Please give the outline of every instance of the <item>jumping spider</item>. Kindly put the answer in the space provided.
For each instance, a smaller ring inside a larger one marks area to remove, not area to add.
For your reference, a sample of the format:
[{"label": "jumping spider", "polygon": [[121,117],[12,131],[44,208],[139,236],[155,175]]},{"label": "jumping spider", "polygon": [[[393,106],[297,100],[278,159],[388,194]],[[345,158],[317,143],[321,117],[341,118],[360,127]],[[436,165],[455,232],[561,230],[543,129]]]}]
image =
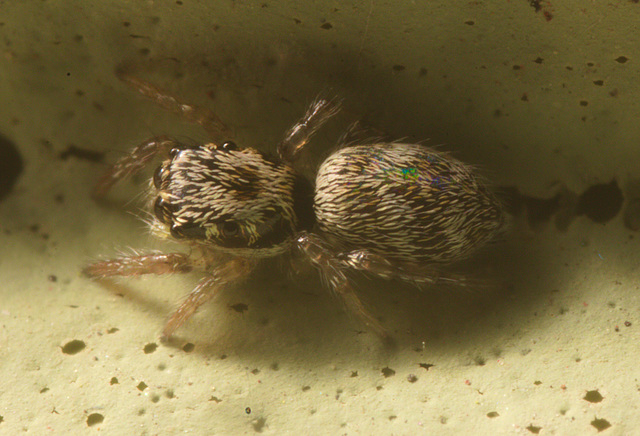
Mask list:
[{"label": "jumping spider", "polygon": [[167,136],[156,136],[142,143],[112,166],[98,182],[93,192],[94,197],[103,197],[115,183],[141,170],[157,155],[168,156],[154,173],[153,182],[156,191],[151,228],[156,235],[176,240],[191,247],[191,253],[142,254],[91,263],[83,271],[92,278],[201,271],[204,277],[166,323],[163,335],[168,338],[204,303],[222,288],[245,279],[261,259],[297,250],[319,271],[326,284],[360,320],[384,339],[389,334],[363,305],[347,277],[349,270],[361,271],[386,279],[400,279],[418,285],[440,283],[462,286],[469,284],[464,277],[446,271],[443,267],[467,256],[495,236],[504,223],[502,206],[470,167],[446,154],[422,145],[379,141],[366,144],[341,144],[319,167],[314,185],[295,172],[293,164],[316,130],[340,110],[339,102],[317,97],[305,114],[287,133],[278,147],[278,158],[219,139],[229,135],[229,129],[212,111],[181,102],[157,87],[131,76],[121,75],[121,79],[160,105],[201,125],[217,140],[202,145],[187,145]]}]

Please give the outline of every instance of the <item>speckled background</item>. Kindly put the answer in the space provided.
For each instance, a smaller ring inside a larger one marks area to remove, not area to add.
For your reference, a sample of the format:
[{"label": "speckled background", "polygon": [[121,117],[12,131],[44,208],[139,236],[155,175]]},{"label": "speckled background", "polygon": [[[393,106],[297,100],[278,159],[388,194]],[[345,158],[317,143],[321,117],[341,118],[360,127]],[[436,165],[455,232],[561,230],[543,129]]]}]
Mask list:
[{"label": "speckled background", "polygon": [[[0,3],[0,277],[0,434],[66,434],[254,434],[626,434],[638,432],[640,411],[638,250],[640,127],[640,6],[639,2],[455,1],[407,2],[388,1],[322,2],[26,0]],[[271,151],[316,93],[326,89],[346,99],[342,117],[318,135],[310,150],[317,161],[331,148],[347,123],[357,118],[389,135],[438,144],[476,166],[499,186],[508,188],[515,217],[511,235],[482,254],[473,268],[493,275],[500,286],[488,292],[432,289],[421,292],[397,283],[359,280],[362,295],[398,341],[391,351],[347,315],[310,273],[291,280],[275,261],[268,263],[243,286],[223,293],[194,317],[168,345],[158,339],[167,316],[198,279],[194,275],[126,280],[100,285],[82,277],[79,270],[90,260],[131,248],[172,249],[149,236],[139,218],[146,181],[141,175],[116,187],[104,204],[90,201],[89,190],[106,165],[144,139],[158,133],[205,141],[205,133],[150,104],[115,78],[114,69],[123,63],[187,101],[213,108],[234,128],[236,142]]]}]

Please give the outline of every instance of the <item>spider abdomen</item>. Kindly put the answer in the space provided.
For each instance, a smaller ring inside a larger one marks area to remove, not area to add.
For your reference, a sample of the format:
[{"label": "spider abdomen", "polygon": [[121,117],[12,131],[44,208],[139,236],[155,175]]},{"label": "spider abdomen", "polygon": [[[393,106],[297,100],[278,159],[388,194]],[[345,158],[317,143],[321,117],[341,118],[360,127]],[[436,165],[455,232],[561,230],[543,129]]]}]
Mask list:
[{"label": "spider abdomen", "polygon": [[341,148],[324,161],[317,174],[314,208],[320,230],[348,248],[366,248],[384,255],[387,259],[403,262],[432,262],[449,263],[466,257],[479,247],[493,238],[503,225],[504,219],[502,207],[480,178],[474,174],[471,167],[446,154],[421,145],[393,143],[369,144]]}]

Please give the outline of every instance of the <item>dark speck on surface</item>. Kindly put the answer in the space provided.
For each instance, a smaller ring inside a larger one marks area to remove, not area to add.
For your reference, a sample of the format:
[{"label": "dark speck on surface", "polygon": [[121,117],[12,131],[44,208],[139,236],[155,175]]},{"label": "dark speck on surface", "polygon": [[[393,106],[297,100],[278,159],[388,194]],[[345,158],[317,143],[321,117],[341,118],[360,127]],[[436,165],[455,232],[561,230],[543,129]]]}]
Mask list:
[{"label": "dark speck on surface", "polygon": [[623,195],[616,181],[614,180],[607,184],[598,184],[590,187],[579,197],[577,208],[577,213],[585,215],[597,223],[605,223],[615,217],[621,211],[623,200]]},{"label": "dark speck on surface", "polygon": [[243,303],[236,303],[238,304],[230,305],[229,306],[230,308],[235,311],[242,314],[243,313],[247,310],[248,310],[248,305]]},{"label": "dark speck on surface", "polygon": [[386,378],[393,376],[396,372],[392,369],[388,367],[386,367],[381,370],[383,376]]},{"label": "dark speck on surface", "polygon": [[86,160],[97,163],[103,162],[104,158],[104,153],[102,153],[86,149],[81,148],[71,144],[63,151],[59,155],[60,159],[66,160],[70,157],[74,157],[79,159]]},{"label": "dark speck on surface", "polygon": [[22,172],[24,167],[23,160],[14,143],[4,136],[0,134],[0,201],[2,201],[12,190],[19,176]]}]

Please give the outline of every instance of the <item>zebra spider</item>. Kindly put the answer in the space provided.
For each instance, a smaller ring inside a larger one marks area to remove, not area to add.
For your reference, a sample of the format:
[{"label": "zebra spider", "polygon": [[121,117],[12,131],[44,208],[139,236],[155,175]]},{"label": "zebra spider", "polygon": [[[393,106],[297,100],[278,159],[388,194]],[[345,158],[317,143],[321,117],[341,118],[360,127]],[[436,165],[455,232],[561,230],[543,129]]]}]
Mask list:
[{"label": "zebra spider", "polygon": [[[84,273],[93,278],[202,271],[202,279],[166,323],[162,334],[167,339],[204,303],[220,290],[247,277],[261,259],[297,250],[319,271],[326,284],[361,321],[383,338],[388,338],[388,333],[363,305],[346,274],[350,271],[361,271],[386,279],[399,279],[418,285],[439,283],[462,286],[470,283],[463,277],[447,271],[443,267],[464,258],[495,237],[505,222],[503,210],[498,200],[469,166],[444,153],[422,145],[381,141],[365,144],[343,144],[320,165],[314,185],[296,173],[293,164],[316,130],[339,111],[339,103],[318,97],[278,145],[278,159],[254,149],[240,147],[231,142],[217,141],[199,145],[186,145],[168,136],[156,136],[142,143],[114,164],[99,181],[92,192],[95,198],[103,197],[115,183],[136,173],[158,155],[168,156],[154,173],[153,182],[156,191],[151,228],[156,235],[176,240],[191,247],[191,253],[138,254],[92,263],[84,268]],[[131,76],[121,75],[121,79],[163,107],[201,125],[216,139],[229,136],[229,129],[213,112],[180,101],[152,85]]]}]

